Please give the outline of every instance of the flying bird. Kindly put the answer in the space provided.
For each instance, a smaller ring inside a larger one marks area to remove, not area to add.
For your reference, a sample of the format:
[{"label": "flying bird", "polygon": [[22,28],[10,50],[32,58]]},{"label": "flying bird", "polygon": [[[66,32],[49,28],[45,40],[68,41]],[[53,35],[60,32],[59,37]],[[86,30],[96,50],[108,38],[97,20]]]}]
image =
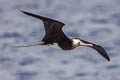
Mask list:
[{"label": "flying bird", "polygon": [[44,26],[46,34],[45,35],[39,44],[35,44],[26,46],[17,46],[20,47],[27,47],[41,45],[46,45],[50,46],[54,48],[65,50],[72,50],[78,47],[79,46],[86,46],[94,49],[102,56],[107,60],[110,61],[110,59],[103,47],[95,43],[85,40],[84,40],[80,38],[75,38],[77,37],[73,38],[70,38],[66,36],[62,30],[62,28],[65,24],[64,23],[54,19],[49,18],[34,14],[29,12],[24,11],[20,11],[25,14],[41,20],[43,21]]}]

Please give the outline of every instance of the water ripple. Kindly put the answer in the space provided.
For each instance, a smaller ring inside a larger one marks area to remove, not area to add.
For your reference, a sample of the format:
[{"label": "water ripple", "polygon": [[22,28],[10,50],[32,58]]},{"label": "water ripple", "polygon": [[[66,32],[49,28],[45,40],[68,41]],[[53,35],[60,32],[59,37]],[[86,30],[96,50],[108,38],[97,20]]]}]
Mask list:
[{"label": "water ripple", "polygon": [[33,77],[37,75],[37,72],[18,72],[16,75],[18,76],[20,80],[32,80]]},{"label": "water ripple", "polygon": [[113,64],[111,65],[106,66],[107,69],[113,69],[120,68],[120,65]]},{"label": "water ripple", "polygon": [[0,34],[0,38],[17,38],[22,37],[22,35],[16,32],[9,33],[7,32],[5,33],[1,35]]}]

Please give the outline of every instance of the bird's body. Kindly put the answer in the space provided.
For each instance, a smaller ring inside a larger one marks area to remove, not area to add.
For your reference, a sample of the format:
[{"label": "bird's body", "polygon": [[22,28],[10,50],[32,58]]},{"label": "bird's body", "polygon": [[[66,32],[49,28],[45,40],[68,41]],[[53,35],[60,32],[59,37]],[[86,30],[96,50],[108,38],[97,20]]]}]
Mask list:
[{"label": "bird's body", "polygon": [[62,48],[57,44],[59,43],[54,43],[52,44],[48,44],[48,46],[49,46],[56,49],[62,50]]},{"label": "bird's body", "polygon": [[[60,47],[58,43],[48,44],[48,46],[52,46],[50,47],[63,50],[71,50],[79,46],[79,44],[77,44],[81,41],[73,38],[68,38],[72,41],[71,46],[68,46],[71,48],[67,49],[62,48],[62,46]],[[82,45],[82,42],[81,43]]]},{"label": "bird's body", "polygon": [[70,38],[66,36],[62,30],[62,28],[65,24],[59,21],[45,17],[31,13],[23,11],[20,11],[27,15],[37,18],[43,21],[45,29],[46,34],[45,35],[39,44],[37,44],[26,46],[18,46],[21,47],[26,47],[40,45],[46,45],[50,46],[54,48],[65,50],[70,50],[74,49],[79,46],[85,46],[90,47],[94,49],[100,53],[100,55],[101,55],[109,61],[110,61],[110,59],[106,52],[101,46],[96,44],[96,43],[91,42],[78,38]]}]

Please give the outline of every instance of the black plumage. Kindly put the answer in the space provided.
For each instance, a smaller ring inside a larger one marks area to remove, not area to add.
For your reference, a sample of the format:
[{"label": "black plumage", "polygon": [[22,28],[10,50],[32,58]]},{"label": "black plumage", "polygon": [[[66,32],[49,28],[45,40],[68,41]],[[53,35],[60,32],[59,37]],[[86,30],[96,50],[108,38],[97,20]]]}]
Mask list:
[{"label": "black plumage", "polygon": [[[110,61],[110,59],[103,47],[92,42],[87,41],[79,38],[68,38],[64,33],[62,30],[62,28],[65,24],[61,22],[60,21],[45,17],[31,13],[23,11],[20,11],[25,14],[41,20],[43,21],[46,34],[45,35],[42,40],[39,44],[30,45],[26,46],[18,46],[21,47],[26,47],[40,45],[54,45],[52,44],[57,43],[60,48],[64,50],[71,50],[79,46],[85,46],[90,47],[94,49],[98,52],[99,52],[99,54],[109,61]],[[76,44],[76,40],[78,41]]]},{"label": "black plumage", "polygon": [[58,43],[58,44],[62,49],[67,50],[71,49],[72,45],[72,41],[66,36],[62,30],[62,28],[65,24],[59,21],[45,17],[34,14],[28,12],[22,11],[24,14],[34,17],[43,21],[45,29],[45,31],[46,33],[41,42],[44,42],[45,45],[49,44]]}]

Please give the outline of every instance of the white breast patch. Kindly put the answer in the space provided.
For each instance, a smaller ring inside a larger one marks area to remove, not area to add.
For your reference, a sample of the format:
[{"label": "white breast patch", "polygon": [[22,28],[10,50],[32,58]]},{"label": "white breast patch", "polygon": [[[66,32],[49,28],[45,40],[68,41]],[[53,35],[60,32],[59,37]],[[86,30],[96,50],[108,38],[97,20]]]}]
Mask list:
[{"label": "white breast patch", "polygon": [[57,43],[53,43],[53,46],[52,44],[48,45],[52,47],[52,48],[61,49]]},{"label": "white breast patch", "polygon": [[80,45],[77,43],[81,42],[81,41],[77,39],[73,39],[73,44],[78,45]]},{"label": "white breast patch", "polygon": [[77,39],[73,39],[73,44],[77,45],[78,46],[88,46],[92,47],[94,45],[85,43],[82,41]]}]

